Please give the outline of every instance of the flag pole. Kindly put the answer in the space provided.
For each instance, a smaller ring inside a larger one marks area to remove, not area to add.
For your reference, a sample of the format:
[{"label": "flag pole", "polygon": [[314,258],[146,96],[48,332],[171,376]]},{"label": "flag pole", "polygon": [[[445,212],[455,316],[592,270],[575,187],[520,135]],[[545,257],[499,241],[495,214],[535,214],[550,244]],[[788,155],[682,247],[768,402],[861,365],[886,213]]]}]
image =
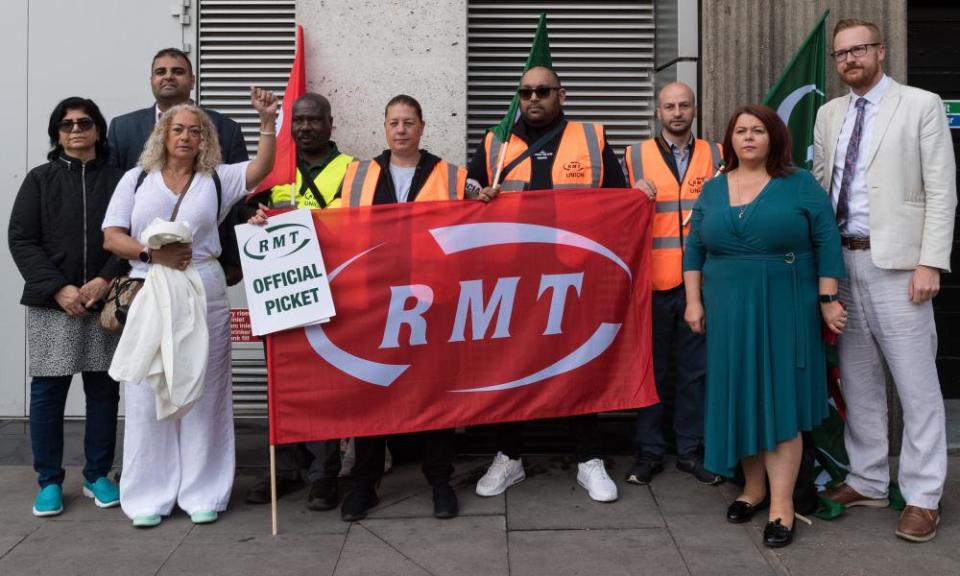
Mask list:
[{"label": "flag pole", "polygon": [[271,444],[269,447],[270,469],[271,499],[272,529],[272,536],[277,536],[278,532],[277,496],[276,471],[276,462],[275,445]]},{"label": "flag pole", "polygon": [[500,184],[500,179],[502,175],[502,168],[503,170],[507,150],[509,146],[509,137],[507,141],[501,146],[494,178],[491,187],[495,187]]}]

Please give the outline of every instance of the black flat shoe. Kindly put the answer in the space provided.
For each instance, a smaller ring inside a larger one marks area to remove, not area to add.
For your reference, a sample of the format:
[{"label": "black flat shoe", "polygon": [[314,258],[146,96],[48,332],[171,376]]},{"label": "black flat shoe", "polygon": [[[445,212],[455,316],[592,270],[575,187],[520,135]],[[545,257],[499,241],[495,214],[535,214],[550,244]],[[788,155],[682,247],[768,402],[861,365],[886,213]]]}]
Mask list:
[{"label": "black flat shoe", "polygon": [[737,524],[741,523],[745,523],[751,520],[754,513],[758,510],[763,509],[769,505],[769,500],[766,498],[759,503],[755,505],[745,501],[739,500],[735,500],[728,508],[726,517],[728,522]]},{"label": "black flat shoe", "polygon": [[763,532],[764,544],[770,548],[778,548],[787,546],[792,543],[793,537],[793,527],[788,527],[783,525],[779,517],[772,522],[768,522],[765,527]]}]

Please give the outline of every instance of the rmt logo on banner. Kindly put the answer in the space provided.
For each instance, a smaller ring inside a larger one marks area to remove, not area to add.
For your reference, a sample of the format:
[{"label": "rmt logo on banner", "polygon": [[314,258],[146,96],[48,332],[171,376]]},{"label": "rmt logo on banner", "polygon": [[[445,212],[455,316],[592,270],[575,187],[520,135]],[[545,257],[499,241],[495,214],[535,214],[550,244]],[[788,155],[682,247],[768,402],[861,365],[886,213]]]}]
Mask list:
[{"label": "rmt logo on banner", "polygon": [[[416,372],[435,370],[439,363],[457,370],[457,381],[486,380],[483,387],[469,387],[459,392],[503,389],[524,386],[574,370],[592,361],[614,344],[632,304],[634,276],[630,265],[610,248],[586,236],[559,227],[515,222],[487,222],[413,229],[408,225],[386,224],[397,232],[392,239],[379,242],[370,237],[367,249],[330,256],[341,263],[329,276],[341,319],[328,327],[313,326],[305,334],[316,353],[333,367],[360,380],[387,387],[411,368]],[[502,368],[510,345],[516,366],[536,364],[536,368],[507,381],[502,381],[489,362],[496,355]],[[376,235],[354,229],[354,236]]]}]

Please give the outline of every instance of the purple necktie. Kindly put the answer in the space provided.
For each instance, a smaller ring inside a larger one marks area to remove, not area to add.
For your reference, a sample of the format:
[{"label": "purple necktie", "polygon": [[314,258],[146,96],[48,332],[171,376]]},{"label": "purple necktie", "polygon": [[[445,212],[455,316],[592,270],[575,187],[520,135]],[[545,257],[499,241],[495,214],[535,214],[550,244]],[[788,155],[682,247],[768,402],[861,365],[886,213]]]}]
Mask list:
[{"label": "purple necktie", "polygon": [[854,125],[846,151],[844,162],[844,170],[838,195],[837,210],[837,221],[842,232],[848,221],[850,189],[855,175],[856,165],[858,158],[864,118],[864,109],[867,102],[865,98],[858,98],[855,103],[857,111]]}]

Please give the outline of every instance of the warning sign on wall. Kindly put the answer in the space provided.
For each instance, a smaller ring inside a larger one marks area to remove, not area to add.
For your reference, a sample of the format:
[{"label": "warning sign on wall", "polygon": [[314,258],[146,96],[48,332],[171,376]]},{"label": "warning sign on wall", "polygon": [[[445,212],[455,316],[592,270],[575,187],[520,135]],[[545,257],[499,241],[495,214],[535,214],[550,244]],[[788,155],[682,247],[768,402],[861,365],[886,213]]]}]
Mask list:
[{"label": "warning sign on wall", "polygon": [[249,312],[247,308],[232,308],[231,313],[230,329],[231,337],[231,342],[238,343],[246,343],[259,342],[259,338],[254,337],[252,333]]}]

